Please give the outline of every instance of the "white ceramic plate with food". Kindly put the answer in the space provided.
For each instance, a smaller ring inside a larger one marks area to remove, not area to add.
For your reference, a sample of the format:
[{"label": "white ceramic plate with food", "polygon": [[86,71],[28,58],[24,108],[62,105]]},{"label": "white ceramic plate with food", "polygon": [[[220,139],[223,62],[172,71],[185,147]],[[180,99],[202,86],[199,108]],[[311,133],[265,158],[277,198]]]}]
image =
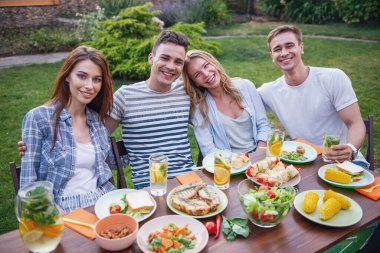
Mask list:
[{"label": "white ceramic plate with food", "polygon": [[[363,212],[360,206],[352,199],[346,196],[345,196],[351,203],[351,207],[346,210],[341,210],[334,216],[330,219],[326,221],[321,220],[318,215],[318,211],[323,203],[323,197],[325,190],[311,190],[305,191],[300,193],[295,197],[294,204],[295,209],[303,216],[308,219],[319,224],[320,224],[332,227],[345,227],[353,225],[360,221],[362,217]],[[316,209],[313,213],[309,214],[303,211],[302,205],[306,192],[314,192],[318,194],[319,200]]]},{"label": "white ceramic plate with food", "polygon": [[[109,208],[112,203],[122,203],[122,200],[123,196],[131,192],[136,191],[135,189],[119,189],[117,190],[111,191],[99,198],[95,205],[94,209],[96,216],[100,219],[102,218],[110,215]],[[152,196],[150,196],[152,201],[153,201],[154,205],[153,209],[148,213],[143,215],[136,220],[140,222],[144,220],[151,216],[155,211],[157,207],[157,206],[156,202]]]},{"label": "white ceramic plate with food", "polygon": [[[210,153],[204,157],[202,163],[202,164],[208,172],[213,173],[214,173],[214,153]],[[243,174],[250,164],[249,160],[248,162],[238,169],[236,169],[232,167],[231,170],[230,174],[233,175]],[[234,153],[232,155],[232,159],[239,155]]]},{"label": "white ceramic plate with food", "polygon": [[[291,179],[287,182],[282,185],[281,186],[281,187],[294,186],[298,185],[298,184],[301,180],[301,175],[299,174],[297,175],[293,178]],[[249,178],[256,184],[261,185],[265,185],[262,183],[257,181],[256,177],[249,177],[246,173],[247,178]]]},{"label": "white ceramic plate with food", "polygon": [[285,151],[289,152],[294,151],[294,153],[299,145],[305,149],[305,153],[303,155],[305,156],[306,160],[294,160],[283,157],[282,158],[280,154],[280,159],[285,162],[289,163],[300,164],[307,163],[313,161],[317,158],[318,154],[316,150],[312,147],[311,146],[304,143],[293,141],[284,141],[281,150],[281,152]]},{"label": "white ceramic plate with food", "polygon": [[366,186],[373,183],[374,181],[374,177],[371,173],[364,169],[364,172],[363,177],[361,180],[347,184],[343,184],[331,181],[324,178],[325,172],[327,168],[336,168],[336,164],[328,164],[323,166],[318,170],[318,174],[321,179],[330,184],[337,187],[349,189],[352,189]]},{"label": "white ceramic plate with food", "polygon": [[214,188],[218,195],[220,199],[220,203],[215,211],[208,213],[208,214],[196,216],[197,215],[191,215],[181,211],[172,206],[171,201],[172,196],[173,198],[174,189],[173,189],[168,193],[166,201],[169,208],[171,210],[175,213],[181,215],[196,218],[205,218],[212,217],[220,213],[227,207],[228,203],[228,199],[226,195],[220,190],[215,187],[211,186],[212,187]]},{"label": "white ceramic plate with food", "polygon": [[149,253],[153,252],[148,249],[149,245],[148,238],[150,233],[153,233],[158,230],[162,230],[162,227],[166,226],[171,223],[176,225],[178,227],[182,227],[187,224],[189,230],[195,235],[196,241],[196,246],[192,249],[186,249],[184,253],[194,253],[201,252],[207,244],[209,237],[206,227],[199,221],[195,219],[190,217],[186,217],[179,215],[166,215],[151,220],[145,223],[139,230],[137,234],[137,243],[140,249],[145,253]]}]

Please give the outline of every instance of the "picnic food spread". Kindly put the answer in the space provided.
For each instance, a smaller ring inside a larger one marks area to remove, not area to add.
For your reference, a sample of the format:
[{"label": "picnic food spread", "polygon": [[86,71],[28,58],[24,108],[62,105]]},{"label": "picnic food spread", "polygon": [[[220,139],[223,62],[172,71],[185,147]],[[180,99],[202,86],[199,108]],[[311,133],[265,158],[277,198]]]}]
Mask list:
[{"label": "picnic food spread", "polygon": [[194,182],[196,183],[181,185],[173,189],[173,193],[170,202],[174,208],[178,210],[186,213],[190,215],[199,216],[204,215],[216,210],[220,202],[220,198],[214,187],[202,182]]},{"label": "picnic food spread", "polygon": [[346,162],[336,164],[336,168],[327,168],[324,175],[325,179],[335,182],[343,184],[348,184],[354,182],[360,181],[363,178],[364,170],[363,168],[359,166],[348,161],[344,161]]}]

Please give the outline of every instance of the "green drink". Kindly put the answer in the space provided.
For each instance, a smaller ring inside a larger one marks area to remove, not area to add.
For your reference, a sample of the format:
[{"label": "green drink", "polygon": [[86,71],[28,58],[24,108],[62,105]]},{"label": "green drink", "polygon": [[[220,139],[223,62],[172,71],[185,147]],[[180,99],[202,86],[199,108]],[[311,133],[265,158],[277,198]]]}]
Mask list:
[{"label": "green drink", "polygon": [[331,150],[331,147],[334,145],[338,145],[340,142],[340,136],[338,135],[325,135],[323,139],[323,160],[326,162],[331,162],[331,161],[326,159],[325,157],[325,153]]}]

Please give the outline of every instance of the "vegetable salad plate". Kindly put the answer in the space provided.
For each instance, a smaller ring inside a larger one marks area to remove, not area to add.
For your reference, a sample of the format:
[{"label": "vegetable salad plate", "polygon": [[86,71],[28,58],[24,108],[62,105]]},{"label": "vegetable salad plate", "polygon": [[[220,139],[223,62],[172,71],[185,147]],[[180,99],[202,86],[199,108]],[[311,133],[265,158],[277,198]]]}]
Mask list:
[{"label": "vegetable salad plate", "polygon": [[[117,190],[111,191],[105,194],[101,197],[98,200],[95,205],[94,209],[96,216],[100,219],[104,217],[109,216],[110,214],[109,208],[111,204],[115,203],[123,203],[122,198],[126,195],[131,192],[138,191],[134,189],[119,189]],[[157,206],[156,202],[152,196],[150,196],[154,206],[150,212],[141,216],[136,218],[138,222],[142,221],[146,219],[152,215],[155,211],[157,207]]]},{"label": "vegetable salad plate", "polygon": [[191,215],[181,211],[172,206],[171,201],[175,188],[173,189],[168,193],[166,201],[167,201],[167,204],[170,210],[177,214],[184,216],[192,217],[197,219],[200,218],[205,218],[212,217],[220,213],[227,207],[228,203],[228,199],[226,195],[220,190],[215,187],[214,188],[218,195],[220,199],[220,203],[215,211],[209,213],[204,215]]},{"label": "vegetable salad plate", "polygon": [[318,171],[318,176],[327,183],[336,187],[348,189],[352,189],[366,186],[374,182],[374,177],[371,173],[364,169],[364,172],[363,177],[361,180],[347,184],[343,184],[331,181],[324,178],[325,172],[327,168],[336,168],[336,164],[329,164],[322,166]]},{"label": "vegetable salad plate", "polygon": [[178,227],[183,227],[187,225],[189,229],[196,239],[196,243],[194,248],[185,250],[186,253],[192,253],[201,252],[207,244],[209,237],[206,227],[199,221],[193,218],[180,215],[168,215],[166,216],[162,216],[151,220],[145,223],[139,230],[137,234],[137,243],[140,249],[145,253],[149,253],[153,252],[149,250],[149,242],[148,240],[149,234],[153,233],[158,230],[162,230],[163,226],[168,226],[170,223],[175,225]]},{"label": "vegetable salad plate", "polygon": [[[210,153],[203,158],[202,164],[208,172],[213,173],[214,173],[214,152]],[[229,173],[233,176],[234,175],[238,175],[244,173],[248,167],[251,163],[249,161],[246,163],[241,167],[237,169],[231,167],[231,172]],[[239,155],[235,153],[232,153],[232,159],[234,159],[234,158]]]},{"label": "vegetable salad plate", "polygon": [[[319,224],[320,224],[332,227],[345,227],[353,225],[360,221],[362,217],[363,212],[360,206],[352,199],[346,196],[345,196],[351,203],[351,207],[346,210],[341,210],[334,216],[330,219],[325,221],[321,220],[318,215],[318,211],[323,203],[323,197],[325,190],[309,190],[311,191],[306,191],[299,193],[296,197],[294,201],[294,206],[297,211],[303,216],[308,219]],[[309,214],[303,211],[302,204],[305,196],[307,192],[314,192],[318,194],[319,200],[316,209],[313,213]]]},{"label": "vegetable salad plate", "polygon": [[306,152],[302,155],[306,158],[302,161],[301,158],[291,158],[287,157],[282,154],[280,154],[280,159],[285,162],[289,163],[300,164],[311,162],[315,160],[317,158],[318,154],[316,150],[312,147],[311,146],[304,143],[293,141],[284,141],[281,150],[281,152],[285,151],[290,152],[296,152],[297,147],[300,146],[304,148]]}]

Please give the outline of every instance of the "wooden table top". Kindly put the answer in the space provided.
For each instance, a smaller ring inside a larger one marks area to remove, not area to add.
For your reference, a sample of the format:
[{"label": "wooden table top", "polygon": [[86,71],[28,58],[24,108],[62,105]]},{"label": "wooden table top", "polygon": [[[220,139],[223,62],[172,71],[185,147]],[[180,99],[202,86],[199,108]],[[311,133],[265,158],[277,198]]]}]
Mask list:
[{"label": "wooden table top", "polygon": [[[211,236],[206,247],[202,252],[299,252],[313,252],[322,251],[329,248],[350,235],[380,219],[380,201],[374,201],[364,196],[353,190],[348,190],[331,186],[327,184],[318,177],[317,171],[324,163],[319,155],[315,162],[298,166],[302,168],[301,177],[301,181],[297,187],[300,192],[313,189],[332,189],[349,197],[356,201],[361,207],[363,211],[363,217],[359,222],[352,226],[340,228],[327,227],[313,222],[305,218],[301,215],[293,208],[280,224],[272,228],[261,228],[256,226],[249,222],[251,231],[250,235],[247,239],[239,237],[233,241],[227,241],[225,236],[222,232],[220,238],[216,240]],[[89,252],[94,253],[106,251],[99,247],[96,243],[80,235],[68,228],[65,228],[61,243],[54,252]],[[231,177],[230,189],[224,191],[229,201],[228,206],[221,214],[227,217],[246,217],[238,199],[237,186],[240,181],[246,178],[244,174]],[[0,236],[0,246],[1,252],[28,252],[18,235],[18,229]],[[166,199],[167,194],[161,197],[154,197],[157,203],[157,208],[154,214],[148,219],[140,223],[140,227],[148,220],[161,216],[174,213],[167,207]],[[197,172],[204,181],[212,185],[213,183],[213,174],[203,171]],[[179,185],[177,179],[168,180],[168,192],[175,187]],[[141,252],[136,242],[131,247],[121,252]],[[204,223],[215,218],[199,219]],[[263,157],[260,153],[255,160],[259,160]],[[86,209],[93,212],[93,206]],[[374,174],[376,177],[380,174]]]}]

